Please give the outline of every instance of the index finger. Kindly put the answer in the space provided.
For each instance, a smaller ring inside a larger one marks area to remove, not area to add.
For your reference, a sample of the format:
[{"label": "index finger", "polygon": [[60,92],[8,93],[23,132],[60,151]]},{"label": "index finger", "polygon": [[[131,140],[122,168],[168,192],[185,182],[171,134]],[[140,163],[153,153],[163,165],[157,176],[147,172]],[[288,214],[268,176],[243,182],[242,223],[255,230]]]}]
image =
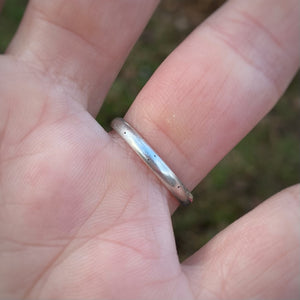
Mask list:
[{"label": "index finger", "polygon": [[249,1],[231,0],[191,34],[170,56],[157,71],[139,95],[124,118],[133,125],[174,171],[188,188],[193,188],[223,157],[235,144],[241,140],[274,105],[294,75],[299,65],[299,34],[298,17],[299,1],[261,0]]}]

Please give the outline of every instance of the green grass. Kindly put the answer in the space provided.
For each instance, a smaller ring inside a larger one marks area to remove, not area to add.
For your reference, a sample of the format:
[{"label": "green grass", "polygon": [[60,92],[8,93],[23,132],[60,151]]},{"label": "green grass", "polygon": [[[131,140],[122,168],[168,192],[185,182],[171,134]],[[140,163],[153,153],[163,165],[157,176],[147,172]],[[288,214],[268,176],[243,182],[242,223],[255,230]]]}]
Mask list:
[{"label": "green grass", "polygon": [[[299,80],[299,75],[290,86],[280,101],[271,112],[240,144],[236,146],[200,184],[194,191],[195,200],[192,208],[180,208],[173,216],[176,240],[181,259],[192,253],[200,247],[219,231],[256,206],[262,201],[278,191],[299,181],[300,160],[299,151],[299,132],[300,124],[299,111],[300,107]],[[104,127],[109,129],[109,122],[116,116],[123,116],[138,93],[159,65],[166,57],[185,37],[196,26],[224,1],[194,0],[183,1],[175,0],[164,0],[156,12],[129,57],[110,91],[98,117]],[[12,37],[19,23],[27,1],[23,0],[8,0],[5,6],[0,19],[0,51],[4,51]]]},{"label": "green grass", "polygon": [[3,53],[11,39],[16,30],[21,19],[22,18],[27,1],[23,0],[8,0],[10,1],[6,1],[5,5],[1,14],[0,23],[0,53]]}]

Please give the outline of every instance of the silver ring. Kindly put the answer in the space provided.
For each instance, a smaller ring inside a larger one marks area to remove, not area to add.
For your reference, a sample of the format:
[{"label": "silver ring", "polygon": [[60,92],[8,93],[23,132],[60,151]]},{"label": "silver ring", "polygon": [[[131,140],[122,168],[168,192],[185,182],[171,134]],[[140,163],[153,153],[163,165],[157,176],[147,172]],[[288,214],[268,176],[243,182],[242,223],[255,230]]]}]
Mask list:
[{"label": "silver ring", "polygon": [[140,157],[144,162],[154,173],[166,187],[175,197],[181,204],[186,205],[190,204],[193,200],[193,196],[187,188],[185,187],[174,173],[159,156],[146,142],[124,119],[120,118],[116,118],[112,121],[111,126],[127,143]]}]

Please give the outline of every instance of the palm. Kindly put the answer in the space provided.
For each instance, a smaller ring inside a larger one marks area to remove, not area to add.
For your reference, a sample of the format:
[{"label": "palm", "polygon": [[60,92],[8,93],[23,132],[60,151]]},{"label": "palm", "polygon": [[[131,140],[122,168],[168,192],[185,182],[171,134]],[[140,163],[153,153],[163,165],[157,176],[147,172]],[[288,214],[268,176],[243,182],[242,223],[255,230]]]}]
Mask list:
[{"label": "palm", "polygon": [[[40,256],[40,261],[23,269],[24,274],[31,273],[27,281],[21,276],[18,281],[18,289],[26,292],[26,296],[52,298],[59,295],[73,297],[79,294],[83,297],[87,296],[110,297],[122,289],[125,298],[147,295],[159,297],[167,291],[173,293],[173,285],[186,294],[187,286],[180,269],[176,253],[167,204],[164,193],[146,172],[141,177],[143,166],[133,167],[130,159],[117,142],[106,133],[89,114],[70,99],[61,99],[59,94],[51,95],[52,86],[39,92],[30,93],[31,88],[44,85],[37,79],[20,76],[13,72],[15,67],[9,60],[4,62],[11,73],[1,73],[3,78],[12,76],[18,79],[15,83],[20,89],[11,88],[9,83],[1,82],[7,87],[0,93],[13,101],[9,109],[13,112],[11,118],[20,121],[8,126],[18,126],[18,135],[16,139],[8,134],[3,139],[1,158],[3,194],[1,200],[6,206],[1,220],[4,224],[7,217],[10,221],[9,225],[17,229],[13,234],[5,235],[7,228],[1,228],[4,245],[7,249],[17,249],[24,248],[35,256]],[[29,118],[22,116],[23,110],[22,102],[30,98],[33,104],[25,109],[36,113]],[[62,273],[78,274],[75,280],[61,279]],[[22,255],[18,254],[18,259],[22,260]]]},{"label": "palm", "polygon": [[[239,298],[258,294],[267,297],[297,294],[297,284],[293,281],[286,283],[284,288],[270,288],[295,261],[295,253],[279,259],[286,249],[297,249],[295,223],[298,218],[290,218],[290,208],[279,220],[288,220],[287,225],[291,238],[269,250],[269,257],[255,261],[274,240],[268,226],[262,226],[260,221],[270,214],[274,229],[281,228],[282,224],[277,222],[278,206],[282,198],[293,206],[298,205],[290,193],[283,194],[234,225],[183,264],[179,264],[169,215],[177,205],[167,192],[118,136],[105,132],[91,116],[101,104],[91,100],[94,90],[86,90],[82,84],[83,78],[67,79],[62,85],[51,73],[32,63],[26,51],[16,60],[18,43],[14,42],[9,51],[13,56],[3,56],[0,61],[0,89],[1,99],[0,122],[0,174],[1,194],[0,235],[1,241],[0,254],[0,289],[6,298],[24,297],[49,299],[62,298],[168,299],[173,298],[179,299],[224,297]],[[244,134],[258,121],[254,108],[250,108],[247,122],[224,143],[222,130],[237,121],[236,116],[227,114],[227,121],[221,122],[211,129],[219,143],[195,144],[183,149],[179,143],[188,135],[187,144],[199,132],[207,140],[201,119],[191,124],[189,116],[194,113],[190,105],[181,104],[177,111],[168,101],[154,108],[147,95],[159,95],[160,81],[164,76],[164,72],[172,77],[172,69],[167,65],[148,86],[126,117],[141,126],[145,134],[178,173],[183,163],[188,165],[190,173],[178,174],[193,187],[203,176],[199,169],[208,171],[219,158]],[[245,76],[260,76],[268,91],[263,111],[267,111],[274,96],[273,86],[265,77],[245,69]],[[204,103],[203,112],[208,128],[220,116]],[[221,67],[212,77],[221,83],[227,75]],[[258,227],[261,231],[258,240],[245,240],[243,235],[253,236]],[[275,263],[272,272],[278,274],[269,281],[268,265]],[[191,67],[190,82],[194,84],[198,74]],[[188,82],[186,94],[197,99],[196,89],[190,91]],[[110,80],[96,92],[104,96]],[[247,91],[240,87],[234,92],[237,98]],[[75,53],[83,61],[87,54],[75,49]],[[181,65],[175,54],[169,65]],[[88,80],[96,75],[90,65],[91,73],[84,74]],[[249,249],[245,246],[256,241],[256,249]],[[194,56],[188,53],[186,57],[199,58],[195,51]],[[299,275],[295,269],[292,273],[294,278]],[[243,270],[243,266],[249,266],[247,274]],[[247,290],[249,281],[253,282],[250,290]],[[293,65],[290,69],[291,77],[294,71]],[[253,89],[259,94],[261,87]],[[282,78],[281,89],[286,84]],[[253,227],[246,227],[250,221]],[[266,234],[272,237],[266,241]],[[172,119],[179,115],[177,122]],[[183,47],[182,52],[190,50]],[[151,128],[152,120],[156,125]],[[156,135],[150,134],[155,129]]]}]

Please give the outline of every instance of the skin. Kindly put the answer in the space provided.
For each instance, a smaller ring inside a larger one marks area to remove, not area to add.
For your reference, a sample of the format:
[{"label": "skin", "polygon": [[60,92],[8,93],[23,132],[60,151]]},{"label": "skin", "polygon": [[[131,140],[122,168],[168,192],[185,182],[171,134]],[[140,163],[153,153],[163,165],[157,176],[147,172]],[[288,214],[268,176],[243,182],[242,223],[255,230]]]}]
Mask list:
[{"label": "skin", "polygon": [[[228,227],[183,263],[179,264],[170,217],[178,204],[136,156],[116,134],[105,132],[94,119],[111,84],[132,47],[158,3],[153,0],[119,0],[115,1],[93,0],[73,0],[72,5],[62,0],[31,0],[21,25],[5,54],[0,57],[0,282],[0,291],[2,299],[295,299],[300,297],[299,250],[299,186],[290,187],[274,196]],[[163,63],[139,95],[125,117],[170,166],[187,187],[192,189],[237,142],[245,136],[272,107],[284,91],[299,67],[299,0],[232,0],[227,3],[191,34]]]}]

